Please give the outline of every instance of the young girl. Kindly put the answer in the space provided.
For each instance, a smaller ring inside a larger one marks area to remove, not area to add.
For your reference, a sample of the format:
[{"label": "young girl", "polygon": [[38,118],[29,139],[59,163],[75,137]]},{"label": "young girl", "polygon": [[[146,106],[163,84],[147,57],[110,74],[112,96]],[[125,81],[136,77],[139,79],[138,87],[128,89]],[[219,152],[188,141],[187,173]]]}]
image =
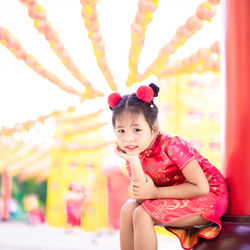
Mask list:
[{"label": "young girl", "polygon": [[156,225],[164,227],[178,237],[184,249],[191,249],[197,242],[199,236],[207,239],[211,239],[217,236],[221,229],[221,222],[219,218],[227,211],[228,197],[227,185],[222,175],[214,166],[186,141],[178,137],[159,132],[157,122],[158,110],[153,101],[154,97],[158,96],[159,88],[153,83],[148,86],[141,86],[135,93],[121,97],[118,93],[113,93],[109,96],[108,101],[110,108],[113,112],[112,121],[117,137],[115,152],[126,161],[131,183],[134,200],[130,200],[124,204],[121,210],[120,239],[121,250],[157,250],[157,238],[154,229]]}]

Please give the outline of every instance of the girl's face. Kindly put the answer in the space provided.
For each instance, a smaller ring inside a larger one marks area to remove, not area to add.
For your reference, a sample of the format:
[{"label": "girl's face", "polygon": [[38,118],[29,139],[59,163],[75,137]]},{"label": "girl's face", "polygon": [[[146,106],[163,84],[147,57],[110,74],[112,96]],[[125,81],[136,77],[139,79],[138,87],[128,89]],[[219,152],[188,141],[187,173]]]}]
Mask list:
[{"label": "girl's face", "polygon": [[152,131],[143,114],[139,113],[140,114],[132,114],[127,111],[123,111],[116,119],[116,126],[115,128],[118,146],[124,151],[128,154],[133,155],[138,154],[145,150],[150,144],[156,135],[156,132]]}]

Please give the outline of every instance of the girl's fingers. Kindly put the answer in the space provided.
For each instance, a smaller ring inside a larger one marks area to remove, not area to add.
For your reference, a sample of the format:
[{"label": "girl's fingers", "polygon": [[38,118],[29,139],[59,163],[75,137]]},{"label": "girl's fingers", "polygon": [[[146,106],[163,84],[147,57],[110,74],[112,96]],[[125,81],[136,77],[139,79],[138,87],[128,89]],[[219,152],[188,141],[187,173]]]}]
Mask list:
[{"label": "girl's fingers", "polygon": [[115,148],[119,151],[121,151],[121,150],[118,144],[116,142]]},{"label": "girl's fingers", "polygon": [[132,182],[132,186],[139,187],[140,186],[140,182],[134,181]]},{"label": "girl's fingers", "polygon": [[115,152],[122,154],[126,154],[123,150],[122,151],[118,145],[117,143],[115,147]]},{"label": "girl's fingers", "polygon": [[140,188],[134,187],[133,186],[132,192],[136,194],[140,193]]},{"label": "girl's fingers", "polygon": [[115,152],[120,156],[124,155],[124,154],[120,149],[119,147],[115,147]]},{"label": "girl's fingers", "polygon": [[133,190],[138,190],[138,187],[134,186],[132,186],[132,190],[135,191]]},{"label": "girl's fingers", "polygon": [[120,148],[117,146],[115,148],[116,152],[121,152]]},{"label": "girl's fingers", "polygon": [[133,191],[133,196],[136,197],[139,195],[137,193]]}]

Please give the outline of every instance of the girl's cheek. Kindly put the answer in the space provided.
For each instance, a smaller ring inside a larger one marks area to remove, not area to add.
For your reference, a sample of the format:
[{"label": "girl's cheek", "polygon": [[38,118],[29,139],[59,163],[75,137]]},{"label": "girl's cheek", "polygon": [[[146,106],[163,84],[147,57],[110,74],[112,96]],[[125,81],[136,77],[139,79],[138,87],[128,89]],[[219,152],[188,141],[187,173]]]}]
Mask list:
[{"label": "girl's cheek", "polygon": [[140,139],[142,136],[138,134],[135,136],[134,137],[135,140],[140,140]]},{"label": "girl's cheek", "polygon": [[118,142],[120,142],[122,140],[122,136],[118,134],[116,135],[117,141]]}]

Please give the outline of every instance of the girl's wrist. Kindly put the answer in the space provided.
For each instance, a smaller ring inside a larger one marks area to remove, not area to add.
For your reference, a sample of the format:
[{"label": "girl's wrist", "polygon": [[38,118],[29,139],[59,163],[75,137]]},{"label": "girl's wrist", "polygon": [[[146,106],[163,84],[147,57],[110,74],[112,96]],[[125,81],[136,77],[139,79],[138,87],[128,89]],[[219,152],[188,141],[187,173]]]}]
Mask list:
[{"label": "girl's wrist", "polygon": [[153,194],[153,199],[158,199],[158,191],[159,191],[158,187],[155,187]]},{"label": "girl's wrist", "polygon": [[132,158],[134,159],[129,159],[129,164],[134,166],[138,165],[141,166],[141,164],[139,156],[137,157]]}]

